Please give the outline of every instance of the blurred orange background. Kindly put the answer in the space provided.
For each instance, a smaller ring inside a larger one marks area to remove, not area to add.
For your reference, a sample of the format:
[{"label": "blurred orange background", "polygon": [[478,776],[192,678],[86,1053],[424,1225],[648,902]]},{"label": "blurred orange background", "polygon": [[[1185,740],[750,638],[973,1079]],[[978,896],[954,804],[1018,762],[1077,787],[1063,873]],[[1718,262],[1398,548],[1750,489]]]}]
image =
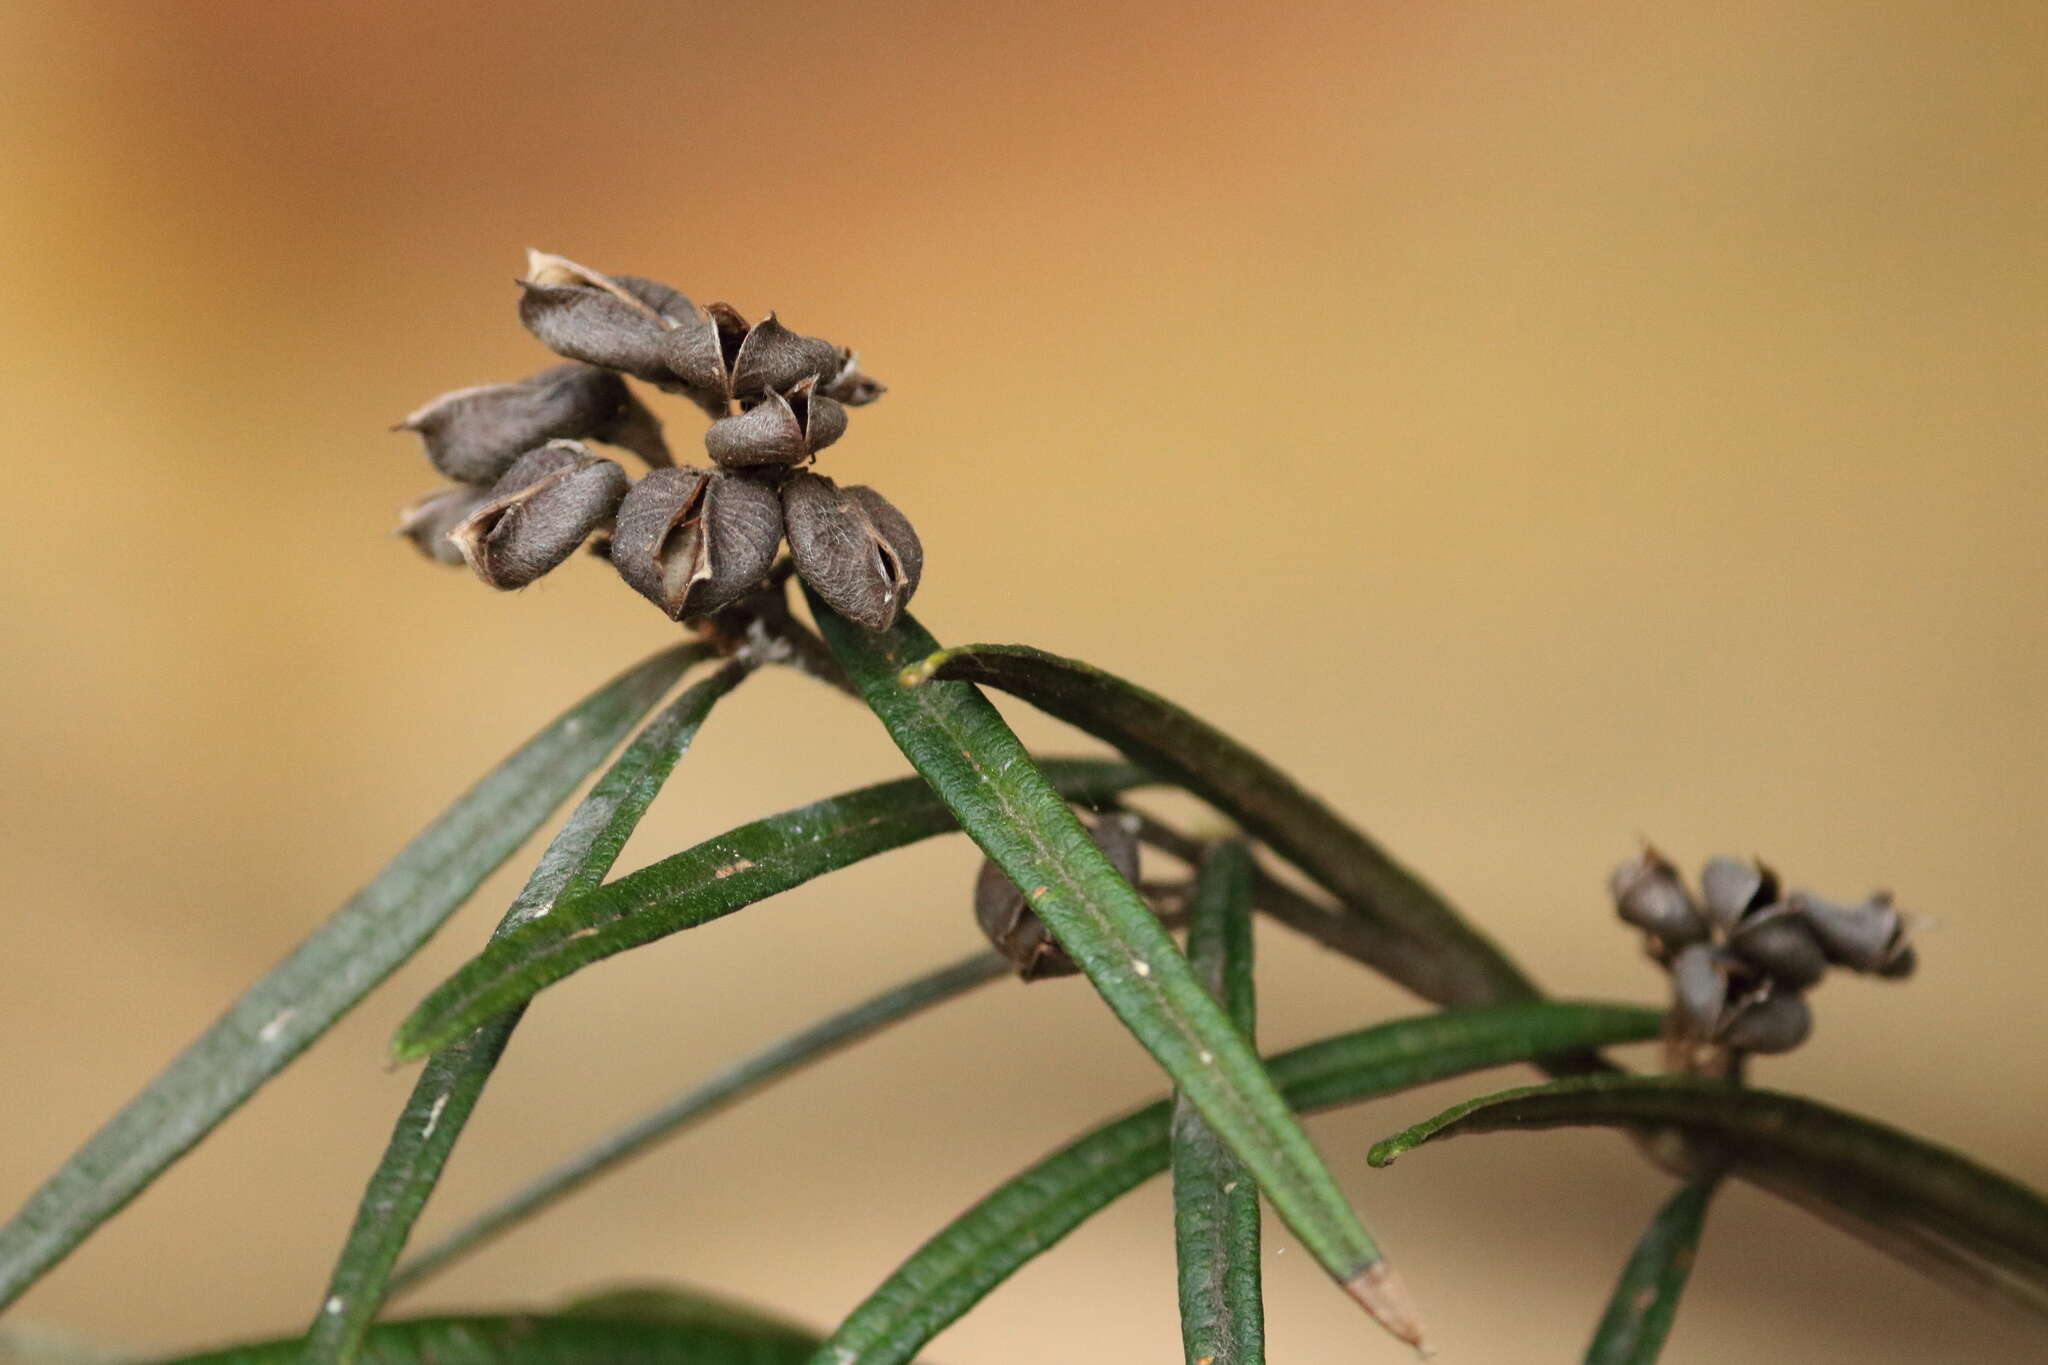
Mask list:
[{"label": "blurred orange background", "polygon": [[[1330,5],[290,5],[221,0],[0,8],[5,454],[0,866],[14,892],[0,926],[0,1204],[12,1205],[463,786],[550,715],[673,631],[600,565],[581,559],[528,592],[497,596],[387,537],[397,507],[436,482],[413,441],[382,429],[429,395],[549,363],[515,321],[512,280],[532,244],[853,343],[890,388],[821,467],[880,487],[917,522],[928,556],[918,613],[943,640],[1024,641],[1089,659],[1162,690],[1258,746],[1385,840],[1561,993],[1651,999],[1661,986],[1604,900],[1604,873],[1646,834],[1683,860],[1756,851],[1797,881],[1847,897],[1884,884],[1933,917],[1914,982],[1829,984],[1810,1045],[1756,1073],[1966,1148],[2037,1184],[2048,1180],[2041,1130],[2048,785],[2043,306],[2048,306],[2048,18],[2038,4]],[[616,1278],[670,1277],[829,1325],[940,1223],[1025,1162],[1160,1083],[1084,985],[990,989],[799,1077],[647,1158],[436,1282],[407,1307],[542,1304]],[[574,978],[530,1015],[421,1227],[426,1235],[729,1057],[971,945],[972,849],[958,838],[917,846]],[[520,880],[512,866],[378,994],[31,1293],[11,1318],[158,1350],[302,1328],[413,1075],[385,1070],[383,1044],[404,1011],[480,942]],[[1574,1360],[1665,1181],[1608,1134],[1472,1138],[1369,1173],[1366,1145],[1503,1073],[1315,1120],[1316,1139],[1414,1287],[1447,1361]],[[1667,1361],[2039,1359],[2041,1329],[1992,1316],[1753,1190],[1722,1196]],[[946,1362],[1170,1359],[1177,1350],[1168,1199],[1155,1182],[1034,1263],[931,1348]],[[801,678],[773,675],[727,701],[626,854],[633,866],[753,816],[905,770],[873,720]],[[1263,1040],[1283,1047],[1412,1008],[1402,994],[1269,926],[1261,932]],[[1268,1315],[1278,1360],[1401,1359],[1269,1224]],[[1007,702],[1026,739],[1051,750],[1093,747]],[[698,419],[663,401],[679,451]]]}]

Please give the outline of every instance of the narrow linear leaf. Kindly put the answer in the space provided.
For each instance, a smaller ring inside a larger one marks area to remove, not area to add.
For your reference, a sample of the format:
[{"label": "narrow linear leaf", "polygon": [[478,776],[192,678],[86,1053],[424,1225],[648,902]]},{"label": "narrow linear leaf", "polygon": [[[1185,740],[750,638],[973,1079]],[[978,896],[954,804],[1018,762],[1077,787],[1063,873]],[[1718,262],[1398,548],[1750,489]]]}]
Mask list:
[{"label": "narrow linear leaf", "polygon": [[90,1344],[67,1334],[36,1329],[0,1325],[0,1365],[129,1365],[133,1354]]},{"label": "narrow linear leaf", "polygon": [[372,880],[247,992],[88,1141],[0,1231],[0,1308],[9,1303],[301,1052],[412,954],[544,820],[700,654],[687,644],[661,652],[622,674],[555,720],[454,803]]},{"label": "narrow linear leaf", "polygon": [[[954,816],[921,779],[909,778],[862,788],[735,828],[588,893],[559,901],[550,915],[503,935],[433,991],[401,1026],[392,1047],[398,1061],[415,1060],[448,1045],[488,1020],[592,962],[705,923],[863,859],[957,828]],[[1096,760],[1053,760],[1045,769],[1065,799],[1095,805],[1155,779],[1130,764]]]},{"label": "narrow linear leaf", "polygon": [[[392,1269],[524,1010],[522,1005],[496,1017],[431,1059],[415,1086],[367,1188],[307,1338],[303,1365],[326,1365],[355,1359],[369,1328],[386,1298]],[[751,665],[735,661],[682,692],[635,737],[557,833],[492,937],[497,938],[548,914],[558,897],[597,888],[715,704],[751,672]]]},{"label": "narrow linear leaf", "polygon": [[389,1280],[392,1295],[417,1286],[438,1271],[659,1142],[805,1066],[920,1011],[1010,973],[1008,961],[984,949],[957,962],[912,979],[789,1036],[728,1067],[669,1102],[636,1119],[536,1178],[407,1260]]},{"label": "narrow linear leaf", "polygon": [[1172,939],[1041,774],[994,707],[970,684],[940,681],[904,686],[903,670],[937,650],[937,642],[906,612],[888,632],[869,633],[840,617],[805,585],[820,632],[897,745],[958,817],[962,827],[1026,895],[1032,907],[1125,1026],[1154,1057],[1229,1149],[1253,1172],[1265,1196],[1319,1264],[1389,1332],[1419,1346],[1423,1332],[1395,1272],[1362,1225],[1246,1041],[1194,977]]},{"label": "narrow linear leaf", "polygon": [[1668,1335],[1693,1264],[1711,1198],[1719,1183],[1718,1173],[1687,1181],[1660,1209],[1628,1260],[1585,1357],[1587,1365],[1654,1365]]},{"label": "narrow linear leaf", "polygon": [[[1255,1182],[1183,1095],[1175,1095],[1170,1130],[1178,1287],[1184,1353],[1188,1365],[1257,1365],[1264,1357],[1259,1194]],[[1255,998],[1251,920],[1252,862],[1245,844],[1231,839],[1218,844],[1200,866],[1189,911],[1187,955],[1191,969],[1249,1043],[1255,1038]]]},{"label": "narrow linear leaf", "polygon": [[1469,1100],[1374,1146],[1367,1160],[1380,1167],[1423,1142],[1465,1133],[1591,1125],[1654,1132],[1676,1128],[1704,1141],[1738,1173],[1755,1177],[1767,1188],[1792,1190],[1820,1204],[1935,1240],[1995,1267],[2014,1283],[2001,1291],[2009,1301],[2040,1313],[2043,1286],[2048,1284],[2048,1198],[1951,1150],[1866,1118],[1806,1098],[1692,1077],[1582,1077]]},{"label": "narrow linear leaf", "polygon": [[[815,1348],[816,1338],[792,1329],[749,1328],[710,1322],[675,1321],[629,1310],[602,1317],[586,1311],[544,1315],[515,1314],[424,1317],[380,1324],[369,1331],[362,1358],[373,1365],[801,1365]],[[161,1365],[291,1365],[299,1359],[304,1340],[289,1337],[176,1358]]]},{"label": "narrow linear leaf", "polygon": [[[1162,1100],[1082,1136],[1000,1186],[930,1239],[849,1315],[813,1358],[812,1365],[901,1365],[1010,1275],[1110,1202],[1168,1168],[1172,1106]],[[1387,1023],[1272,1056],[1267,1065],[1289,1104],[1304,1111],[1333,1107],[1494,1066],[1657,1037],[1664,1019],[1660,1011],[1610,1004],[1542,1002],[1457,1010]]]},{"label": "narrow linear leaf", "polygon": [[1262,756],[1168,700],[1091,665],[1022,646],[979,644],[941,650],[907,663],[903,681],[912,687],[948,678],[999,688],[1110,744],[1162,777],[1200,795],[1334,894],[1351,912],[1398,931],[1433,950],[1425,960],[1380,964],[1411,990],[1437,1004],[1469,1004],[1535,998],[1536,986],[1484,935],[1459,915],[1436,891]]}]

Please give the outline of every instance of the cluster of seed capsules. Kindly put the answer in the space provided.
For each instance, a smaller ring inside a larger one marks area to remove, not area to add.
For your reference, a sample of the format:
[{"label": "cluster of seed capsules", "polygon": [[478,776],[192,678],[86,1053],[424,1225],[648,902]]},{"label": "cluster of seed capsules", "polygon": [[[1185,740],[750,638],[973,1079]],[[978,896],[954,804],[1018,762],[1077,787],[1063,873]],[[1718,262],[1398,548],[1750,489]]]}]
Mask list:
[{"label": "cluster of seed capsules", "polygon": [[[493,588],[521,588],[561,564],[588,541],[607,554],[625,581],[677,621],[704,618],[739,601],[763,582],[786,535],[796,571],[833,609],[873,631],[892,625],[921,578],[922,548],[906,518],[870,487],[842,487],[804,467],[845,432],[849,408],[875,401],[884,387],[860,371],[851,350],[785,328],[773,314],[751,325],[729,304],[698,306],[669,286],[637,276],[607,275],[556,256],[532,251],[520,301],[520,319],[539,340],[567,362],[517,382],[460,389],[432,400],[396,427],[418,433],[435,468],[454,482],[405,509],[399,531],[438,562],[467,564]],[[713,418],[704,438],[711,468],[675,465],[657,419],[625,382],[626,376],[687,397]],[[589,450],[588,440],[628,449],[652,468],[635,483],[618,463]]]},{"label": "cluster of seed capsules", "polygon": [[1917,964],[1908,919],[1894,905],[1888,892],[1876,892],[1858,904],[1835,904],[1803,890],[1782,894],[1778,877],[1762,863],[1726,857],[1711,858],[1702,868],[1697,901],[1673,865],[1649,848],[1614,871],[1609,884],[1620,918],[1646,932],[1646,950],[1672,977],[1672,1031],[1679,1042],[1720,1047],[1732,1053],[1780,1053],[1798,1046],[1810,1033],[1813,1020],[1804,994],[1820,982],[1831,965],[1886,978],[1904,978]]}]

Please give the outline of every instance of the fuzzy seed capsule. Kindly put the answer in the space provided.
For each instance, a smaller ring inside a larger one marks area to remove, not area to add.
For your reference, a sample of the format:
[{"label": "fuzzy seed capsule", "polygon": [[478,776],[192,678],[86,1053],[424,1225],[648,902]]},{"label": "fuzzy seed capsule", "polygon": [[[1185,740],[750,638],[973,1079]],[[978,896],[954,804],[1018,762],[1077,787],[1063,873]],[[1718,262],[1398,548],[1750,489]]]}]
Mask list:
[{"label": "fuzzy seed capsule", "polygon": [[1670,971],[1673,989],[1673,1021],[1680,1036],[1697,1041],[1710,1041],[1718,1027],[1728,996],[1728,979],[1719,953],[1707,944],[1699,943],[1682,948],[1672,959]]},{"label": "fuzzy seed capsule", "polygon": [[1883,973],[1884,967],[1911,953],[1903,918],[1886,893],[1876,893],[1860,904],[1847,906],[1832,903],[1810,893],[1796,893],[1792,900],[1802,908],[1829,959],[1863,973]]},{"label": "fuzzy seed capsule", "polygon": [[[1023,981],[1075,974],[1081,969],[1053,938],[1031,906],[1031,899],[991,860],[984,860],[973,891],[976,920],[991,943],[1011,961]],[[1138,876],[1139,852],[1135,836],[1113,813],[1082,824],[1124,879],[1135,882]]]},{"label": "fuzzy seed capsule", "polygon": [[1709,928],[1698,912],[1675,867],[1653,849],[1646,847],[1639,857],[1614,869],[1609,885],[1621,919],[1656,936],[1666,947],[1677,948],[1708,939]]},{"label": "fuzzy seed capsule", "polygon": [[848,407],[864,406],[875,401],[887,391],[884,384],[859,370],[856,355],[848,350],[836,374],[821,385],[820,392]]},{"label": "fuzzy seed capsule", "polygon": [[442,394],[406,417],[394,429],[419,433],[432,463],[441,473],[459,482],[483,486],[495,484],[521,455],[554,439],[591,439],[626,448],[657,468],[673,463],[658,421],[616,375],[583,363],[556,366],[514,383],[475,386]]},{"label": "fuzzy seed capsule", "polygon": [[1732,1050],[1769,1054],[1782,1053],[1797,1047],[1810,1035],[1812,1024],[1811,1011],[1803,997],[1790,990],[1778,990],[1743,1004],[1734,1012],[1722,1031],[1719,1041]]},{"label": "fuzzy seed capsule", "polygon": [[907,520],[881,496],[863,485],[841,489],[833,480],[802,471],[785,483],[782,495],[785,522],[797,571],[812,589],[837,612],[871,631],[888,630],[916,590],[922,569],[922,546]]},{"label": "fuzzy seed capsule", "polygon": [[801,463],[838,439],[847,426],[847,411],[836,401],[817,395],[815,379],[805,378],[785,392],[769,391],[742,413],[715,421],[705,434],[706,450],[720,467],[791,466]]},{"label": "fuzzy seed capsule", "polygon": [[449,534],[490,498],[489,492],[471,487],[459,486],[437,490],[415,501],[401,511],[397,534],[409,539],[420,552],[439,563],[453,566],[465,563],[461,549],[449,538]]},{"label": "fuzzy seed capsule", "polygon": [[612,277],[552,254],[531,251],[519,306],[520,320],[545,346],[566,358],[623,372],[656,383],[673,378],[664,358],[665,335],[697,315],[686,297],[664,284],[631,276]]},{"label": "fuzzy seed capsule", "polygon": [[1805,916],[1788,904],[1761,909],[1748,917],[1727,939],[1731,951],[1758,967],[1783,986],[1798,990],[1815,984],[1824,976],[1828,961]]},{"label": "fuzzy seed capsule", "polygon": [[622,468],[573,441],[556,441],[520,457],[494,487],[490,497],[449,535],[479,578],[499,590],[524,587],[560,564],[617,510],[630,482]]},{"label": "fuzzy seed capsule", "polygon": [[1723,932],[1730,932],[1750,913],[1774,902],[1779,898],[1776,876],[1762,864],[1728,857],[1716,857],[1705,863],[1700,880],[1702,896],[1708,915]]},{"label": "fuzzy seed capsule", "polygon": [[772,392],[786,392],[808,378],[821,387],[846,369],[848,352],[825,340],[799,334],[782,325],[773,313],[754,325],[729,304],[714,303],[681,324],[663,340],[663,361],[679,387],[694,397],[715,419],[725,417],[733,400],[750,403]]},{"label": "fuzzy seed capsule", "polygon": [[770,392],[785,391],[807,379],[820,384],[837,377],[845,362],[845,353],[831,342],[797,333],[782,325],[773,313],[749,330],[731,363],[730,390],[733,397],[742,399]]},{"label": "fuzzy seed capsule", "polygon": [[676,620],[701,618],[743,597],[767,575],[783,533],[782,508],[774,491],[741,475],[683,467],[651,472],[629,491],[619,508],[611,546],[612,561],[628,584]]}]

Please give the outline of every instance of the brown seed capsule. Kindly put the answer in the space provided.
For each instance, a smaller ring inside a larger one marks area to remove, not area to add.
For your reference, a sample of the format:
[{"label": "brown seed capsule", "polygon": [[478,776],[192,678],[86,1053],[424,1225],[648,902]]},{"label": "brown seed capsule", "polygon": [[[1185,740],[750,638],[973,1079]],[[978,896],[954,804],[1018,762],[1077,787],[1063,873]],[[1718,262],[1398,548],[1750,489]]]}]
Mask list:
[{"label": "brown seed capsule", "polygon": [[744,317],[728,304],[714,302],[684,321],[662,339],[662,360],[673,379],[673,386],[687,395],[715,419],[725,417],[730,411],[732,392],[731,371],[750,328]]},{"label": "brown seed capsule", "polygon": [[859,370],[856,356],[850,351],[844,353],[844,358],[836,374],[820,386],[821,393],[849,407],[863,406],[876,400],[887,391],[884,384]]},{"label": "brown seed capsule", "polygon": [[795,565],[805,582],[836,611],[869,630],[888,629],[916,590],[922,571],[922,547],[908,521],[881,496],[863,485],[841,489],[833,480],[803,471],[789,480],[782,492],[784,515]]},{"label": "brown seed capsule", "polygon": [[651,472],[629,491],[619,508],[612,540],[612,560],[625,581],[676,620],[700,618],[736,601],[760,582],[771,567],[783,530],[782,509],[774,490],[740,475],[681,467]]},{"label": "brown seed capsule", "polygon": [[1616,868],[1610,879],[1610,888],[1621,919],[1652,934],[1669,947],[1676,948],[1708,939],[1710,929],[1697,911],[1675,867],[1653,848],[1646,847],[1639,857]]},{"label": "brown seed capsule", "polygon": [[1818,982],[1825,975],[1827,960],[1820,943],[1803,915],[1791,905],[1780,905],[1763,908],[1747,916],[1728,938],[1729,949],[1768,973],[1779,985],[1801,990]]},{"label": "brown seed capsule", "polygon": [[771,392],[786,392],[805,379],[815,379],[820,386],[843,371],[846,352],[828,341],[798,334],[783,326],[773,314],[751,326],[739,312],[728,304],[712,303],[664,339],[663,360],[681,388],[692,396],[714,417],[725,417],[733,400],[750,401]]},{"label": "brown seed capsule", "polygon": [[666,334],[698,315],[685,297],[667,286],[635,277],[611,277],[558,256],[531,250],[520,305],[520,320],[542,343],[564,357],[627,373],[654,383],[672,379],[664,357]]},{"label": "brown seed capsule", "polygon": [[[1081,969],[1053,938],[1031,906],[1031,898],[991,860],[984,860],[976,881],[974,903],[976,919],[985,935],[1014,965],[1022,981],[1075,974]],[[1116,814],[1106,814],[1092,822],[1082,820],[1095,842],[1124,879],[1136,883],[1140,859],[1135,835]]]},{"label": "brown seed capsule", "polygon": [[492,490],[491,497],[448,535],[480,578],[493,587],[506,590],[526,586],[567,559],[592,532],[613,516],[630,483],[623,469],[613,461],[596,456],[576,441],[556,441],[520,457]]},{"label": "brown seed capsule", "polygon": [[488,491],[465,486],[438,489],[402,509],[397,534],[410,539],[421,553],[440,563],[452,566],[464,563],[462,551],[449,537],[450,532],[490,498]]},{"label": "brown seed capsule", "polygon": [[1770,1054],[1787,1052],[1795,1048],[1810,1035],[1812,1023],[1811,1012],[1805,1000],[1794,990],[1774,990],[1768,994],[1747,1001],[1734,1010],[1722,1031],[1719,1041],[1732,1050]]},{"label": "brown seed capsule", "polygon": [[394,427],[419,433],[434,466],[457,482],[488,486],[501,477],[522,454],[554,439],[594,439],[629,449],[654,467],[673,463],[661,434],[660,423],[616,375],[587,364],[558,365],[517,382],[459,389],[434,398]]},{"label": "brown seed capsule", "polygon": [[1747,914],[1777,901],[1779,897],[1777,878],[1764,864],[1717,856],[1706,863],[1701,874],[1702,896],[1708,916],[1725,932],[1731,932]]},{"label": "brown seed capsule", "polygon": [[1859,972],[1878,972],[1906,946],[1904,921],[1887,894],[1877,893],[1859,905],[1844,906],[1831,903],[1809,893],[1796,893],[1791,900],[1803,910],[1829,959]]},{"label": "brown seed capsule", "polygon": [[1673,957],[1670,969],[1673,989],[1673,1021],[1681,1036],[1698,1041],[1711,1040],[1719,1024],[1728,996],[1728,979],[1720,954],[1710,946],[1700,943],[1686,946]]},{"label": "brown seed capsule", "polygon": [[821,384],[836,377],[844,364],[844,352],[828,341],[798,334],[783,326],[771,311],[769,316],[749,330],[732,362],[730,385],[732,396],[740,399],[771,392],[786,391],[807,378]]},{"label": "brown seed capsule", "polygon": [[770,465],[795,466],[838,439],[848,423],[845,409],[833,400],[815,395],[815,381],[806,377],[784,393],[771,391],[742,413],[715,421],[705,434],[706,447],[716,464],[731,468]]}]

